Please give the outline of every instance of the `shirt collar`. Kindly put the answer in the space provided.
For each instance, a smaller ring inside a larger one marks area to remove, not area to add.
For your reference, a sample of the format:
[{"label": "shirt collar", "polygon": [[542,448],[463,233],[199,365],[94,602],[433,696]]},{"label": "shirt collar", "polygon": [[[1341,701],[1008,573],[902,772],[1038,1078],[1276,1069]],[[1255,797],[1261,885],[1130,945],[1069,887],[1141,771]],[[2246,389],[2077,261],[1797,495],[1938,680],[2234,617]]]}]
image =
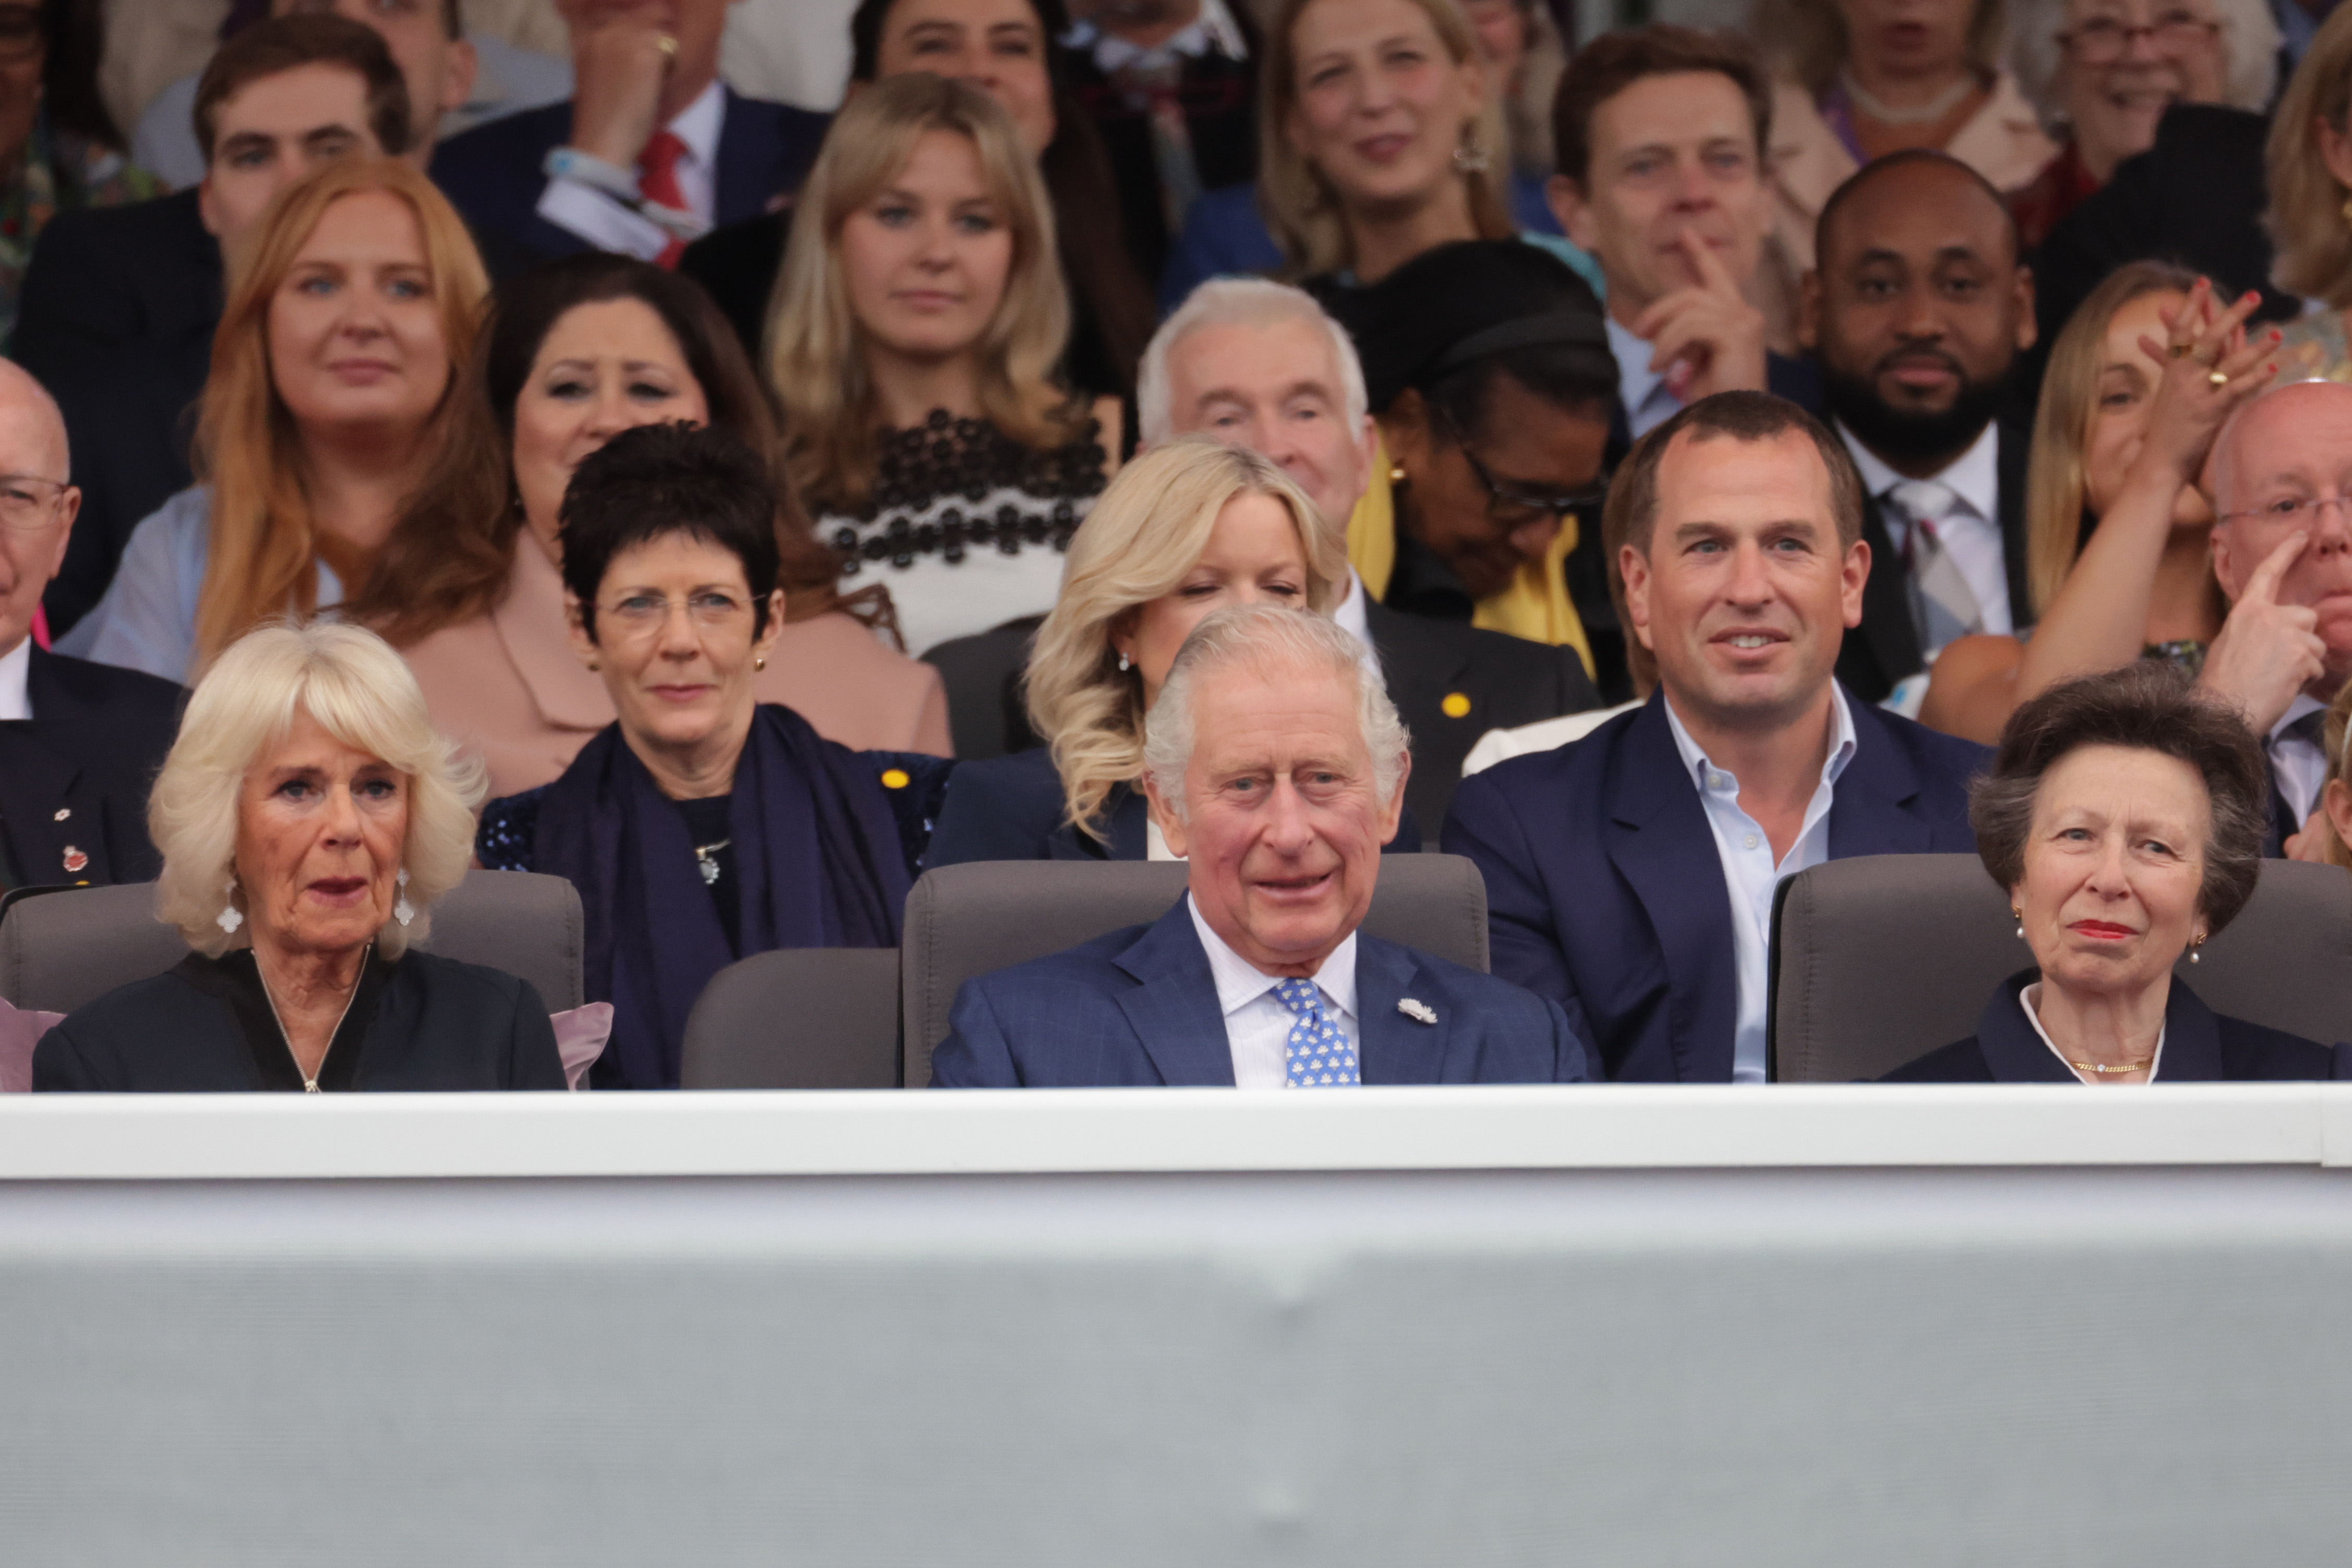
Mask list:
[{"label": "shirt collar", "polygon": [[[2084,1082],[2083,1075],[2049,1036],[2037,1014],[2042,982],[2037,979],[2022,987],[2018,997],[2021,1007],[2037,1036],[2072,1078]],[[2158,1038],[2151,1057],[2147,1082],[2155,1083],[2160,1076],[2161,1058],[2169,1019],[2160,1026]]]},{"label": "shirt collar", "polygon": [[[1998,422],[1989,422],[1974,443],[1955,461],[1931,478],[1947,486],[1982,521],[1999,521],[1999,492]],[[1859,468],[1866,492],[1874,498],[1884,498],[1888,490],[1906,479],[1868,449],[1840,420],[1835,427]]]},{"label": "shirt collar", "polygon": [[27,635],[6,656],[0,656],[0,721],[27,720],[32,718],[27,687],[32,638]]},{"label": "shirt collar", "polygon": [[1332,610],[1332,619],[1343,629],[1358,639],[1369,655],[1373,647],[1366,605],[1368,590],[1351,564],[1348,570],[1349,591],[1347,598]]},{"label": "shirt collar", "polygon": [[1175,55],[1201,59],[1213,52],[1237,63],[1249,58],[1245,39],[1223,0],[1202,0],[1195,20],[1154,49],[1145,49],[1121,38],[1102,32],[1092,20],[1078,21],[1061,39],[1065,47],[1076,52],[1091,54],[1097,67],[1108,75],[1135,64]]},{"label": "shirt collar", "polygon": [[696,164],[708,167],[715,163],[721,133],[725,102],[723,84],[715,79],[701,94],[670,121],[666,128],[679,138]]},{"label": "shirt collar", "polygon": [[1603,318],[1609,343],[1620,371],[1621,395],[1629,422],[1637,416],[1664,377],[1648,367],[1654,353],[1653,345],[1637,336],[1610,315]]},{"label": "shirt collar", "polygon": [[[1857,749],[1857,738],[1847,702],[1841,686],[1832,679],[1831,686],[1832,703],[1832,736],[1822,775],[1823,784],[1834,785]],[[1686,771],[1703,795],[1706,793],[1706,775],[1713,771],[1731,776],[1728,770],[1717,768],[1706,757],[1677,715],[1671,699],[1663,699],[1663,703],[1675,743]]]},{"label": "shirt collar", "polygon": [[2267,741],[2275,742],[2284,736],[2290,725],[2311,712],[2324,710],[2327,705],[2305,693],[2299,692],[2278,721],[2268,733]]},{"label": "shirt collar", "polygon": [[[1211,927],[1188,892],[1187,909],[1208,959],[1218,994],[1221,1015],[1228,1017],[1279,985],[1284,977],[1265,975],[1232,950]],[[1333,951],[1313,978],[1318,986],[1341,1012],[1356,1016],[1356,935],[1352,931]]]}]

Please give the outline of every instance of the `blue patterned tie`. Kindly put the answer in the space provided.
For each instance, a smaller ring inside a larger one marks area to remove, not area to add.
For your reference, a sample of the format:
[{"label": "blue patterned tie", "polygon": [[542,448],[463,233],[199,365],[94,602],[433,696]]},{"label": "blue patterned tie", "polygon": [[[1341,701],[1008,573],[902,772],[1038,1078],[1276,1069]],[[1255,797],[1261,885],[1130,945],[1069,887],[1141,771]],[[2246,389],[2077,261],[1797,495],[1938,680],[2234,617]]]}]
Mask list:
[{"label": "blue patterned tie", "polygon": [[1310,979],[1285,979],[1275,989],[1275,995],[1297,1017],[1286,1038],[1286,1086],[1296,1088],[1357,1085],[1360,1082],[1358,1060],[1353,1044],[1324,1011],[1317,984]]}]

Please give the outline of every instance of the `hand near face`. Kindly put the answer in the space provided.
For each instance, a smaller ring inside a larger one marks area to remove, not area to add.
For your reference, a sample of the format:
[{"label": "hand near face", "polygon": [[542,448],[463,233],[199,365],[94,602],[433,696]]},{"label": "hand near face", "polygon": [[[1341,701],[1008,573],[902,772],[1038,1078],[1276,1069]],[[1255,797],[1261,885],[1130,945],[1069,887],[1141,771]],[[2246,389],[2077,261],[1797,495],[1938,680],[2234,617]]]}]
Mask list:
[{"label": "hand near face", "polygon": [[2282,579],[2305,548],[2309,536],[2298,531],[2277,546],[2255,570],[2208,654],[2199,684],[2233,702],[2244,714],[2256,735],[2266,735],[2284,715],[2297,693],[2325,672],[2326,646],[2316,631],[2317,613],[2310,607],[2279,603],[2278,595]]},{"label": "hand near face", "polygon": [[1714,251],[1696,232],[1685,229],[1677,244],[1697,281],[1657,299],[1633,324],[1632,331],[1654,345],[1650,369],[1665,375],[1670,389],[1685,403],[1727,390],[1764,390],[1766,386],[1765,321],[1762,312],[1746,300],[1732,275]]},{"label": "hand near face", "polygon": [[[2216,437],[2231,414],[2268,382],[2278,367],[2267,358],[2279,346],[2284,334],[2271,328],[2250,341],[2243,325],[2261,300],[2251,290],[2225,309],[2217,305],[2209,282],[2200,278],[2179,309],[2158,311],[2166,329],[2166,340],[2142,334],[2138,346],[2164,368],[2151,407],[2140,463],[2162,465],[2167,477],[2182,485],[2195,479]],[[2216,370],[2229,379],[2217,386],[2210,377]],[[2187,347],[2187,353],[2172,353],[2175,345]]]},{"label": "hand near face", "polygon": [[[658,123],[663,89],[675,60],[676,43],[668,5],[605,7],[572,20],[572,61],[575,79],[570,146],[624,169],[634,169]],[[663,38],[672,38],[671,51],[664,50]]]}]

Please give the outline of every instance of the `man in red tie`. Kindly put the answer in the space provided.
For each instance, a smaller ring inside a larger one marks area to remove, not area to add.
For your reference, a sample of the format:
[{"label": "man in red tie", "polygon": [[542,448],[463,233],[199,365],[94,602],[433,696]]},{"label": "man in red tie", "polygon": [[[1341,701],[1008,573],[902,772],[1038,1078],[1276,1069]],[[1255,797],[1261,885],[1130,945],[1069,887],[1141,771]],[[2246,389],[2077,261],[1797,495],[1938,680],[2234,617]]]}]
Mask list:
[{"label": "man in red tie", "polygon": [[473,226],[497,230],[541,257],[604,248],[673,267],[686,242],[716,226],[756,216],[790,197],[821,141],[826,117],[734,94],[717,79],[728,0],[556,0],[572,37],[575,92],[571,101],[491,123],[448,142],[436,154],[431,173]]}]

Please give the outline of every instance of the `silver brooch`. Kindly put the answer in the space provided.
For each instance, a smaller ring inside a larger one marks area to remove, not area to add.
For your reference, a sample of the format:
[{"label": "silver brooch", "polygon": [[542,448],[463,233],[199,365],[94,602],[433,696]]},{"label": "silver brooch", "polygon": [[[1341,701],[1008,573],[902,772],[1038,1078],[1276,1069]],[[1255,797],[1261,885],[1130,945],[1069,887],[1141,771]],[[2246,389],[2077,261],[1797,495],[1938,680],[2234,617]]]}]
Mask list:
[{"label": "silver brooch", "polygon": [[1397,1005],[1398,1011],[1423,1025],[1434,1025],[1439,1021],[1435,1011],[1417,999],[1408,997],[1400,999]]}]

